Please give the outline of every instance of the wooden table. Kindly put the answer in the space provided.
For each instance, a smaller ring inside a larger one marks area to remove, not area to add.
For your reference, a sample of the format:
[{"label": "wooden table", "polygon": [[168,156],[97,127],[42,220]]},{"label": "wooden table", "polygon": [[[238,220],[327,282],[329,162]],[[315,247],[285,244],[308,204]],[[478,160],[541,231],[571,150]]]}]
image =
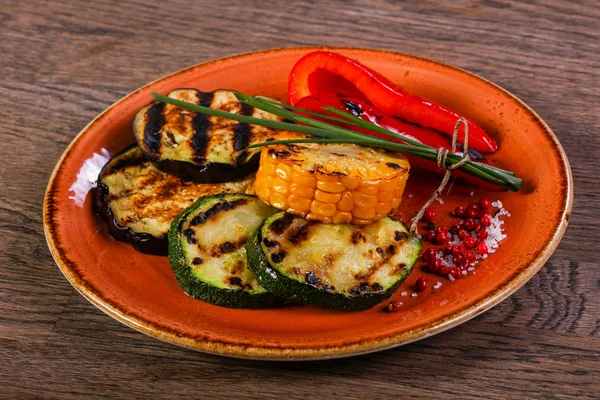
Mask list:
[{"label": "wooden table", "polygon": [[[597,2],[544,1],[530,2],[491,1],[425,2],[370,1],[316,2],[275,1],[133,2],[102,0],[49,5],[47,1],[4,1],[0,9],[0,145],[3,160],[0,169],[0,398],[147,398],[195,396],[237,398],[402,398],[407,396],[437,398],[598,398],[600,394],[600,310],[599,293],[600,186],[598,182],[600,135],[599,75],[600,9]],[[575,181],[575,203],[569,228],[558,249],[538,274],[513,296],[482,316],[440,335],[401,348],[353,358],[321,362],[287,363],[242,361],[198,353],[157,341],[116,322],[87,302],[62,276],[47,248],[42,229],[42,201],[47,181],[58,158],[76,134],[102,110],[137,87],[173,71],[214,58],[261,49],[315,44],[380,48],[419,55],[463,67],[501,85],[528,103],[553,128],[569,156]]]}]

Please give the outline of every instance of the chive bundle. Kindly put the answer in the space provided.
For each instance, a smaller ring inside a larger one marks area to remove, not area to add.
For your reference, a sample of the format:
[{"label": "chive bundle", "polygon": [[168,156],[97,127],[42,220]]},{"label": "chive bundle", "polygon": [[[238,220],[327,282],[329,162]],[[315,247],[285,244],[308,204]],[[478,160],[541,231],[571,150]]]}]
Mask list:
[{"label": "chive bundle", "polygon": [[[199,113],[234,120],[239,122],[311,135],[315,138],[300,139],[278,140],[254,144],[248,147],[258,147],[279,144],[314,143],[344,143],[379,148],[386,150],[415,156],[424,159],[436,162],[438,158],[438,149],[421,143],[399,133],[392,132],[348,113],[329,107],[322,107],[336,116],[310,111],[295,107],[270,99],[254,97],[235,92],[236,97],[241,102],[286,119],[292,122],[284,122],[268,120],[222,111],[175,99],[152,92],[152,97],[156,100]],[[486,164],[474,162],[469,160],[462,164],[459,169],[473,176],[499,186],[507,190],[518,191],[523,181],[512,172],[497,168]],[[400,144],[332,124],[306,116],[310,115],[331,121],[338,122],[375,132],[401,140],[408,144]],[[464,157],[453,153],[448,153],[445,162],[447,167],[459,163]],[[300,112],[307,115],[301,115],[296,112]]]}]

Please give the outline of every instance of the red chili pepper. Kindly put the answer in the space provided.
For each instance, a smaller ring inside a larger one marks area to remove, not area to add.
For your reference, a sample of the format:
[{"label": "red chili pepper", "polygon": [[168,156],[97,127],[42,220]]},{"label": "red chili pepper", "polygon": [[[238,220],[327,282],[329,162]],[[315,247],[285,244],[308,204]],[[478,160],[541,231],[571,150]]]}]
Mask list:
[{"label": "red chili pepper", "polygon": [[[451,151],[450,142],[436,131],[411,124],[394,117],[387,115],[374,107],[358,99],[344,96],[340,96],[330,93],[322,93],[319,97],[309,96],[301,99],[296,103],[297,107],[310,111],[318,112],[338,117],[340,117],[321,108],[327,106],[350,113],[385,129],[408,136],[424,144],[437,148],[442,147]],[[444,174],[445,170],[439,168],[436,162],[409,155],[405,155],[411,164],[431,171]],[[495,191],[503,190],[502,188],[460,171],[454,171],[455,175],[464,179],[485,189]],[[326,122],[399,143],[405,143],[400,139],[395,139],[380,133],[350,125],[322,119]],[[476,161],[478,162],[487,163],[484,158]],[[320,119],[311,115],[310,117]]]},{"label": "red chili pepper", "polygon": [[[291,105],[296,105],[300,99],[310,95],[319,96],[323,93],[338,93],[371,103],[378,109],[390,116],[396,116],[413,123],[426,127],[433,128],[448,136],[452,136],[455,124],[461,115],[443,106],[410,93],[381,75],[356,61],[335,53],[323,51],[316,51],[303,56],[294,66],[290,74],[288,85],[289,101]],[[467,118],[469,127],[469,146],[483,153],[490,153],[497,151],[497,144],[484,130],[472,121]],[[460,142],[464,142],[464,131],[459,131],[458,138]]]},{"label": "red chili pepper", "polygon": [[[379,110],[365,101],[348,96],[339,95],[332,93],[321,93],[318,97],[314,96],[309,96],[299,100],[296,104],[297,107],[313,111],[324,113],[323,106],[330,106],[339,110],[350,113],[364,120],[396,133],[402,134],[420,142],[436,148],[443,147],[450,150],[450,142],[436,131],[409,123],[387,114]],[[361,129],[350,125],[345,125],[349,129],[358,130],[364,133],[389,140],[393,140],[388,136],[365,129]],[[400,143],[404,143],[399,139],[394,141]],[[334,116],[333,113],[326,113]]]}]

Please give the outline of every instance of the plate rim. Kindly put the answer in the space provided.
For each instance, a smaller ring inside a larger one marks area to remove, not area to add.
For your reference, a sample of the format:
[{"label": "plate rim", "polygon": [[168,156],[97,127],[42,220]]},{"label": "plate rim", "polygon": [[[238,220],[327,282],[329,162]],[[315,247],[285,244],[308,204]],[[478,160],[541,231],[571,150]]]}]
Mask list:
[{"label": "plate rim", "polygon": [[[573,203],[573,177],[566,153],[553,131],[538,114],[519,98],[504,88],[476,74],[455,66],[434,60],[405,53],[386,50],[355,47],[315,46],[293,46],[240,53],[210,60],[184,68],[148,83],[122,97],[108,107],[87,124],[71,141],[58,160],[49,179],[44,196],[43,213],[43,224],[46,241],[55,262],[69,283],[85,298],[102,311],[118,321],[138,331],[163,341],[183,347],[207,353],[243,359],[280,361],[321,360],[355,356],[389,349],[410,343],[434,335],[461,324],[487,311],[514,293],[537,273],[553,253],[564,235],[569,221]],[[108,303],[98,294],[88,288],[88,284],[69,268],[70,261],[58,245],[53,228],[53,219],[55,203],[53,197],[55,184],[65,161],[75,145],[90,128],[109,111],[130,97],[163,80],[209,64],[254,55],[298,50],[361,51],[386,54],[415,59],[454,70],[471,78],[475,78],[508,96],[532,116],[532,120],[543,130],[554,145],[562,163],[563,177],[567,194],[560,218],[560,222],[556,227],[550,240],[530,263],[500,286],[494,292],[471,305],[463,308],[445,317],[414,328],[407,331],[376,338],[359,341],[355,343],[309,348],[288,348],[235,344],[226,341],[188,338],[165,330],[154,324],[141,318],[130,316]]]}]

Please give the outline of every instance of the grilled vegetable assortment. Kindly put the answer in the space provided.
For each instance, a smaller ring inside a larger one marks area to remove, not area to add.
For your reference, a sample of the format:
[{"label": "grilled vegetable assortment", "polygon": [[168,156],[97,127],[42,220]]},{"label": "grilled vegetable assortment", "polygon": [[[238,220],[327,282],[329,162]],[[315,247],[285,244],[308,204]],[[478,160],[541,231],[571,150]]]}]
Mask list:
[{"label": "grilled vegetable assortment", "polygon": [[263,308],[281,305],[283,300],[269,293],[259,285],[253,274],[247,268],[245,244],[250,235],[259,227],[263,220],[273,213],[274,209],[253,196],[241,194],[224,194],[202,197],[197,201],[174,221],[169,232],[169,259],[176,278],[187,294],[214,304],[237,308]]},{"label": "grilled vegetable assortment", "polygon": [[345,310],[360,310],[372,307],[390,296],[410,273],[421,249],[421,243],[414,235],[410,234],[404,224],[390,218],[384,218],[365,226],[346,224],[326,224],[308,220],[283,212],[269,216],[247,243],[248,264],[260,284],[272,293],[298,303],[314,305],[318,307]]},{"label": "grilled vegetable assortment", "polygon": [[231,182],[216,184],[202,184],[184,181],[175,176],[162,171],[146,158],[139,147],[135,145],[127,148],[110,159],[98,176],[98,184],[95,194],[97,211],[106,222],[112,237],[121,241],[131,242],[137,251],[167,255],[167,235],[172,221],[198,198],[209,194],[244,192],[252,181],[251,177]]},{"label": "grilled vegetable assortment", "polygon": [[[249,145],[275,138],[291,138],[304,136],[292,133],[281,133],[265,127],[236,122],[229,119],[209,116],[188,111],[175,106],[155,101],[140,110],[135,117],[133,125],[134,135],[140,147],[146,156],[157,164],[163,170],[174,173],[187,180],[202,182],[223,182],[255,171],[258,165],[258,154],[261,149],[248,149]],[[194,89],[176,89],[169,93],[169,97],[218,110],[269,120],[282,121],[282,118],[244,104],[237,100],[233,92],[225,90],[218,90],[211,92],[204,92]]]},{"label": "grilled vegetable assortment", "polygon": [[[168,257],[175,276],[183,290],[191,296],[218,305],[237,308],[267,308],[290,302],[341,310],[363,310],[374,306],[391,296],[412,271],[422,246],[420,240],[401,222],[389,217],[398,210],[409,174],[409,160],[398,152],[408,155],[415,165],[444,173],[444,180],[424,208],[441,192],[453,169],[460,169],[473,182],[497,189],[519,190],[522,182],[514,173],[487,164],[481,153],[495,153],[498,144],[478,125],[447,108],[414,95],[359,62],[331,52],[315,51],[298,60],[289,77],[289,105],[264,97],[253,97],[227,90],[205,92],[195,89],[175,89],[168,96],[152,93],[155,100],[137,113],[133,122],[133,133],[138,145],[120,152],[107,163],[99,175],[96,202],[113,238],[130,242],[140,251],[165,253],[168,242]],[[448,242],[447,229],[435,241]]]}]

